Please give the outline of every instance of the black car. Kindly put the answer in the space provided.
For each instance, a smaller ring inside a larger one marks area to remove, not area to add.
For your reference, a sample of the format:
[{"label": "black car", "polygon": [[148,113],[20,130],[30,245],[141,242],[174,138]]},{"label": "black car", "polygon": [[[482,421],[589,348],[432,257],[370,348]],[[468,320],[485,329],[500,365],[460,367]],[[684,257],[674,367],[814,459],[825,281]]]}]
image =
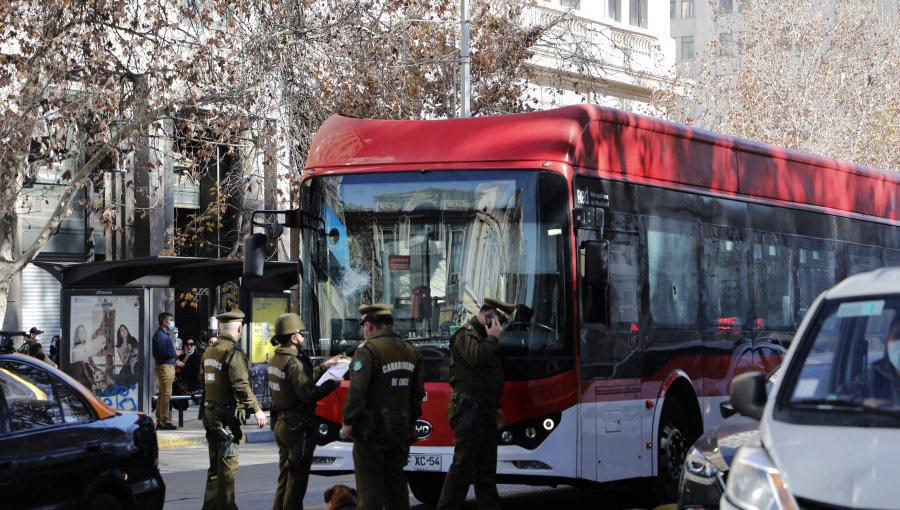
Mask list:
[{"label": "black car", "polygon": [[165,486],[158,468],[158,449],[155,429],[151,418],[142,414],[115,411],[68,375],[38,360],[18,354],[0,354],[0,500],[3,508],[34,508],[38,507],[104,509],[163,508]]},{"label": "black car", "polygon": [[[736,452],[743,445],[758,442],[758,431],[759,421],[736,414],[729,402],[725,402],[720,406],[722,415],[726,418],[722,424],[708,431],[698,438],[688,452],[682,467],[678,504],[678,509],[703,509],[718,508],[720,499],[725,490],[725,483],[729,467]],[[766,381],[766,390],[770,389],[781,373],[780,366],[769,375]]]}]

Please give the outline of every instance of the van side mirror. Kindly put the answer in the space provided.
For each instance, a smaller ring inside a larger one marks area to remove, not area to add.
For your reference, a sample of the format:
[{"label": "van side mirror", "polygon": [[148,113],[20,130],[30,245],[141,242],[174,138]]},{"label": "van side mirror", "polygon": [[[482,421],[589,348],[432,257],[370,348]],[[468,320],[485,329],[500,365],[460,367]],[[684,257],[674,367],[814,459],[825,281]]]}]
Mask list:
[{"label": "van side mirror", "polygon": [[582,243],[582,276],[585,283],[592,286],[605,287],[608,283],[608,261],[609,245],[608,241],[590,240]]},{"label": "van side mirror", "polygon": [[263,276],[264,266],[266,256],[265,249],[267,241],[267,235],[260,233],[255,233],[247,236],[244,245],[243,277],[256,277],[260,278]]},{"label": "van side mirror", "polygon": [[765,375],[761,372],[749,372],[736,376],[731,383],[729,393],[731,402],[735,410],[741,414],[758,420],[761,419],[767,398],[765,386]]}]

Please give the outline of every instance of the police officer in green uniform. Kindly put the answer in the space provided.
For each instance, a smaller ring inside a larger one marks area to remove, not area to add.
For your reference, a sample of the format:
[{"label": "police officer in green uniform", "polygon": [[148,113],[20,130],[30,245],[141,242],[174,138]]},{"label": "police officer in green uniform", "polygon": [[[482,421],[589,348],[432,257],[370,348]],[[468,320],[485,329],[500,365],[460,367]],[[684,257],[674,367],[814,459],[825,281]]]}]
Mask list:
[{"label": "police officer in green uniform", "polygon": [[497,353],[499,337],[502,331],[502,323],[507,322],[505,314],[511,314],[516,310],[514,305],[487,298],[478,314],[452,336],[450,344],[451,357],[449,381],[452,388],[449,410],[450,424],[454,432],[454,458],[446,476],[437,507],[438,510],[459,509],[463,507],[470,484],[474,482],[478,510],[501,509],[501,504],[496,484],[497,444],[497,429],[504,425],[500,399],[504,383],[504,377]]},{"label": "police officer in green uniform", "polygon": [[205,388],[203,419],[208,444],[210,465],[208,470],[203,509],[236,509],[234,490],[235,475],[238,469],[238,445],[243,436],[242,426],[245,420],[245,409],[252,409],[260,429],[266,425],[266,417],[255,397],[249,383],[249,370],[246,355],[234,346],[240,341],[244,313],[237,309],[216,316],[219,326],[218,342],[203,353],[202,360]]},{"label": "police officer in green uniform", "polygon": [[273,405],[272,418],[274,422],[275,439],[279,449],[279,475],[273,510],[302,508],[309,477],[316,437],[314,426],[315,408],[317,401],[331,392],[339,385],[339,380],[330,379],[317,387],[316,383],[330,367],[338,362],[341,356],[336,356],[314,367],[307,355],[298,351],[304,340],[302,319],[295,313],[286,313],[277,318],[272,344],[278,346],[273,357],[268,362],[268,381]]},{"label": "police officer in green uniform", "polygon": [[409,445],[414,436],[414,425],[421,413],[421,402],[424,397],[424,365],[419,353],[393,330],[392,305],[375,304],[360,306],[365,341],[356,349],[350,368],[350,387],[343,410],[342,437],[354,439],[353,456],[357,489],[357,508],[364,510],[409,510],[409,494],[404,468],[408,459]]}]

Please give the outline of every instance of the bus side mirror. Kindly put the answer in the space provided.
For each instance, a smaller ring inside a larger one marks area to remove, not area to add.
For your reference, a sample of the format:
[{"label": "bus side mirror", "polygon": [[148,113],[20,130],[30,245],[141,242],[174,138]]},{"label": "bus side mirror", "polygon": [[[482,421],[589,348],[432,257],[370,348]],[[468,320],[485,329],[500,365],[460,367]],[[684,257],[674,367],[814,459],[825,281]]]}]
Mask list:
[{"label": "bus side mirror", "polygon": [[264,265],[266,256],[265,249],[267,241],[267,235],[259,233],[255,233],[247,236],[244,246],[243,277],[257,277],[259,278],[263,276]]},{"label": "bus side mirror", "polygon": [[729,392],[730,396],[730,400],[735,410],[745,416],[759,420],[762,416],[767,398],[765,386],[765,375],[761,372],[749,372],[735,376],[731,383]]},{"label": "bus side mirror", "polygon": [[608,261],[609,245],[608,241],[591,240],[585,241],[582,245],[582,276],[585,283],[592,286],[604,287],[608,285]]}]

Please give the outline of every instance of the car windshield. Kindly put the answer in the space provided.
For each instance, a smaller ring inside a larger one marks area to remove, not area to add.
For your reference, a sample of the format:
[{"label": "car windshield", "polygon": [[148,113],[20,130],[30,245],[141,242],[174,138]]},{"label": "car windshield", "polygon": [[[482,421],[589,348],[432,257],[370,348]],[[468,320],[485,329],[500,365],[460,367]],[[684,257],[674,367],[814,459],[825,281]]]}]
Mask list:
[{"label": "car windshield", "polygon": [[486,297],[520,305],[500,340],[507,379],[539,377],[564,368],[560,363],[571,358],[571,348],[563,341],[565,320],[564,268],[566,208],[555,204],[566,195],[565,178],[548,172],[492,171],[439,171],[321,176],[308,181],[302,196],[303,213],[321,222],[327,237],[306,228],[301,256],[304,272],[304,310],[306,324],[315,324],[312,347],[320,356],[351,349],[361,341],[358,307],[362,304],[381,303],[393,304],[394,330],[418,347],[427,360],[426,380],[446,380],[449,363],[449,336],[477,312]]},{"label": "car windshield", "polygon": [[812,336],[800,346],[796,354],[801,368],[786,375],[788,408],[824,413],[889,416],[900,418],[900,321],[898,317],[900,297],[887,297],[827,302],[815,319],[817,326],[811,330]]}]

